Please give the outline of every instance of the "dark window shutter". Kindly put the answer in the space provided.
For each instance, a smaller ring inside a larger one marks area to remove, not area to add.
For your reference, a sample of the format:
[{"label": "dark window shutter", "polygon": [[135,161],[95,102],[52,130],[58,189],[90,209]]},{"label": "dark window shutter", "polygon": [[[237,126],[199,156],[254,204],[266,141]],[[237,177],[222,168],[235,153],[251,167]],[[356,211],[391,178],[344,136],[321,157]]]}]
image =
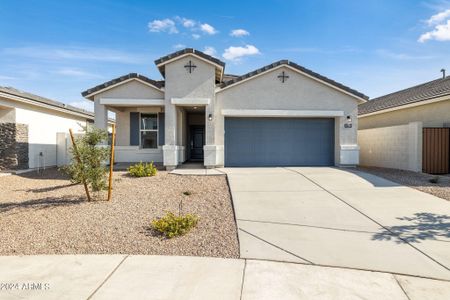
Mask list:
[{"label": "dark window shutter", "polygon": [[158,116],[159,121],[158,128],[158,135],[159,145],[164,145],[165,143],[165,114],[163,113],[159,113]]},{"label": "dark window shutter", "polygon": [[139,133],[140,129],[139,122],[140,122],[139,118],[140,114],[139,112],[130,112],[130,145],[133,146],[139,146],[140,132]]}]

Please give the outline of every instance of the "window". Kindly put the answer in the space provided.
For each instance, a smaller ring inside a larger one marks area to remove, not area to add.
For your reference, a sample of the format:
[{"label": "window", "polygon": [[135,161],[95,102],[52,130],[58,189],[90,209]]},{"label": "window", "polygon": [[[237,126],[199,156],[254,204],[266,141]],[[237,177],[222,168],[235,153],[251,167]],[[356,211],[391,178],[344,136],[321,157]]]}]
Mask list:
[{"label": "window", "polygon": [[141,114],[140,130],[141,148],[158,148],[158,137],[157,139],[158,131],[158,119],[157,114]]}]

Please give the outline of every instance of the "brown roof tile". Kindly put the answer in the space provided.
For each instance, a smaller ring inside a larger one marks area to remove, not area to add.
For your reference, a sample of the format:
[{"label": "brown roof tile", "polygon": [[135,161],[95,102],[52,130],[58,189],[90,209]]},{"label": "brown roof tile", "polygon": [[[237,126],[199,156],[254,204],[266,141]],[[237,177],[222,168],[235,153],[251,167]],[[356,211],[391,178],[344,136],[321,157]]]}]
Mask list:
[{"label": "brown roof tile", "polygon": [[274,68],[282,65],[286,65],[291,67],[295,69],[327,83],[345,91],[356,96],[365,99],[369,97],[361,93],[342,84],[328,78],[310,70],[297,64],[287,60],[280,60],[248,73],[225,82],[220,85],[223,88],[232,85],[248,78],[250,78],[256,75]]},{"label": "brown roof tile", "polygon": [[427,100],[447,95],[450,95],[450,76],[428,82],[402,90],[383,96],[371,100],[358,106],[358,114],[361,115],[367,114],[387,109]]}]

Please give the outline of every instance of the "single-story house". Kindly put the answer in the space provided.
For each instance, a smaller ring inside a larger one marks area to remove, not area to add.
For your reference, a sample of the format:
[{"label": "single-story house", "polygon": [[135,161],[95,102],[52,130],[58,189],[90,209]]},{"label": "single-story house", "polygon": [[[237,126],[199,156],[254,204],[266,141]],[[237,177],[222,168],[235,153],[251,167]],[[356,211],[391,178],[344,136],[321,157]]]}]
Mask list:
[{"label": "single-story house", "polygon": [[226,166],[315,166],[358,165],[359,149],[357,142],[357,105],[366,101],[368,96],[287,60],[281,60],[241,76],[225,75],[225,62],[197,50],[188,48],[157,59],[154,63],[165,80],[153,80],[133,72],[84,91],[81,95],[94,102],[96,127],[105,128],[109,111],[115,111],[117,128],[116,161],[121,162],[147,161],[162,162],[167,169],[172,169],[186,161],[202,161],[207,168]]},{"label": "single-story house", "polygon": [[94,121],[94,114],[90,112],[55,101],[25,92],[9,87],[0,87],[0,170],[34,169],[53,166],[57,165],[57,134],[62,133],[66,134],[71,127],[76,132],[82,131],[80,125],[85,126]]},{"label": "single-story house", "polygon": [[379,97],[359,105],[358,110],[358,120],[359,126],[358,139],[360,147],[360,165],[384,167],[431,173],[449,173],[450,94],[450,76],[442,78]]}]

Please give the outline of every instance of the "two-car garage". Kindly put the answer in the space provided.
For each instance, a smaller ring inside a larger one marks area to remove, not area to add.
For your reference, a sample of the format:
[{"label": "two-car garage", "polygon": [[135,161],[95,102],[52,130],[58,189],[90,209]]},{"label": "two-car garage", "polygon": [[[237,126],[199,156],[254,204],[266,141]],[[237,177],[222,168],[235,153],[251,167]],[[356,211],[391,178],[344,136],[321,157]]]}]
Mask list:
[{"label": "two-car garage", "polygon": [[334,165],[335,133],[335,118],[278,118],[256,117],[225,117],[225,166],[231,167],[278,166],[329,166]]}]

